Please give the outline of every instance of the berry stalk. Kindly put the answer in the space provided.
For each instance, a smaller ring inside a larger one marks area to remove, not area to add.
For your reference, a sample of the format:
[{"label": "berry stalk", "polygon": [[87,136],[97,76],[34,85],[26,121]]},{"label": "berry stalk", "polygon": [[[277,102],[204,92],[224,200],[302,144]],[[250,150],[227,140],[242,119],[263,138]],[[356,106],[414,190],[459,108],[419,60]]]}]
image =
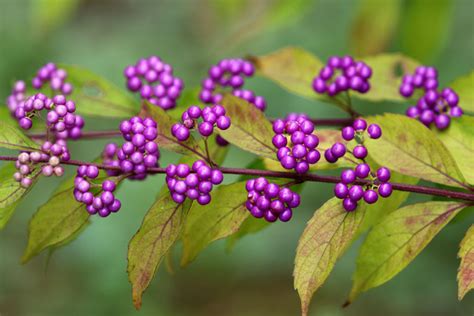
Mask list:
[{"label": "berry stalk", "polygon": [[[297,180],[302,182],[307,181],[312,182],[335,183],[340,183],[340,177],[334,176],[312,174],[310,173],[301,175],[296,173],[264,170],[257,169],[231,168],[221,167],[217,169],[225,174],[246,175],[260,177],[268,177],[292,179]],[[421,194],[439,196],[469,201],[474,202],[474,193],[454,191],[449,190],[423,186],[400,183],[391,183],[394,190],[416,193]],[[77,166],[86,165],[93,165],[100,169],[114,171],[121,171],[121,168],[117,166],[107,166],[102,164],[98,164],[74,160],[60,162],[65,165],[73,165]],[[146,173],[153,174],[166,174],[166,168],[156,167],[154,168],[148,168]],[[0,161],[16,161],[18,157],[0,156]],[[356,180],[356,184],[364,185],[369,183],[369,180]]]}]

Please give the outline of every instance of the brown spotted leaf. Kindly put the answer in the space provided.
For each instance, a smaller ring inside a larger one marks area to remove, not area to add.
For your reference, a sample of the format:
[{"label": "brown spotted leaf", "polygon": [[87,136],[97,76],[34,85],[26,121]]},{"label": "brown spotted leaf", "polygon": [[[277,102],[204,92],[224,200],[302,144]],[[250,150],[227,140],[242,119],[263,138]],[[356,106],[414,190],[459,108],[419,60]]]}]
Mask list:
[{"label": "brown spotted leaf", "polygon": [[461,240],[460,249],[458,255],[461,259],[460,267],[459,268],[457,277],[458,281],[458,299],[462,300],[467,293],[474,288],[474,225],[471,225],[462,241]]},{"label": "brown spotted leaf", "polygon": [[276,154],[276,150],[272,143],[272,139],[273,135],[272,126],[270,122],[261,111],[251,104],[240,98],[230,95],[225,95],[222,101],[222,104],[226,110],[226,115],[230,117],[231,121],[231,125],[228,129],[223,131],[219,130],[219,134],[223,136],[227,141],[239,147],[244,150],[251,152],[264,157],[275,159]]},{"label": "brown spotted leaf", "polygon": [[392,114],[387,114],[368,118],[369,123],[377,123],[382,129],[383,134],[381,138],[375,140],[371,139],[366,139],[366,145],[372,158],[380,165],[384,166],[403,174],[446,185],[466,188],[467,184],[453,157],[432,131],[416,120],[402,115]]},{"label": "brown spotted leaf", "polygon": [[183,226],[185,217],[191,205],[188,200],[181,204],[176,204],[172,199],[168,193],[164,193],[151,207],[144,219],[140,228],[130,241],[128,251],[128,266],[127,268],[129,280],[132,286],[132,296],[134,305],[138,310],[141,306],[142,300],[142,295],[149,285],[162,260],[179,237]]},{"label": "brown spotted leaf", "polygon": [[406,206],[390,214],[371,230],[360,249],[357,261],[357,267],[353,279],[354,280],[348,303],[352,302],[360,293],[369,289],[383,284],[391,279],[406,267],[429,243],[448,222],[464,208],[466,204],[458,202],[431,201]]},{"label": "brown spotted leaf", "polygon": [[332,198],[316,211],[314,215],[307,224],[305,229],[299,240],[296,254],[294,272],[294,286],[300,296],[303,315],[307,315],[311,299],[315,291],[322,286],[332,270],[336,262],[351,244],[355,237],[365,214],[365,206],[360,204],[354,212],[346,212],[342,206],[342,201],[336,198]]}]

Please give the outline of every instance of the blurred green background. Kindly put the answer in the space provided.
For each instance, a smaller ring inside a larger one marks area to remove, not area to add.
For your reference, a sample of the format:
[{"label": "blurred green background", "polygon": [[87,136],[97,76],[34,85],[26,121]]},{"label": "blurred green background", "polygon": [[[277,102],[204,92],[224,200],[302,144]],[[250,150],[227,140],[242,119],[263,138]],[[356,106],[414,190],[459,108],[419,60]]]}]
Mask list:
[{"label": "blurred green background", "polygon": [[[361,1],[323,0],[202,0],[100,0],[67,1],[63,0],[0,0],[0,99],[5,99],[14,80],[28,78],[45,62],[75,63],[90,69],[123,87],[122,68],[141,57],[156,54],[173,66],[188,88],[197,86],[211,64],[222,58],[267,53],[288,45],[301,46],[324,59],[333,54],[372,54],[384,51],[400,51],[439,68],[442,85],[474,68],[474,2],[470,0],[365,0]],[[134,311],[126,270],[127,245],[163,182],[159,175],[142,182],[125,182],[118,194],[124,204],[121,213],[106,220],[96,219],[76,241],[50,256],[42,255],[23,266],[18,262],[26,244],[28,221],[38,206],[45,202],[58,183],[53,179],[43,179],[22,203],[9,224],[0,234],[0,315],[183,315],[299,315],[299,300],[292,284],[293,261],[298,238],[311,214],[331,195],[331,185],[307,184],[303,191],[303,202],[292,221],[285,224],[277,223],[258,234],[245,237],[231,253],[225,253],[225,242],[217,242],[204,251],[192,265],[181,271],[175,259],[175,275],[170,275],[162,266],[146,294],[141,312]],[[325,285],[314,297],[310,315],[474,315],[474,300],[471,292],[460,304],[457,300],[456,272],[459,262],[456,256],[459,242],[472,219],[449,224],[410,266],[387,284],[363,295],[351,306],[345,309],[340,307],[349,291],[358,243],[339,262]],[[281,116],[291,111],[303,111],[319,117],[345,116],[338,108],[291,95],[268,81],[257,78],[248,81],[248,87],[268,98],[268,116]],[[74,158],[88,160],[97,156],[106,141],[80,141],[71,146]],[[361,113],[402,112],[407,107],[389,103],[365,104],[357,103],[356,108]],[[224,164],[228,166],[243,166],[252,160],[252,156],[234,148]],[[87,124],[95,129],[115,127],[118,122],[88,119]],[[162,164],[177,161],[177,155],[165,152]],[[179,247],[174,251],[178,258]]]}]

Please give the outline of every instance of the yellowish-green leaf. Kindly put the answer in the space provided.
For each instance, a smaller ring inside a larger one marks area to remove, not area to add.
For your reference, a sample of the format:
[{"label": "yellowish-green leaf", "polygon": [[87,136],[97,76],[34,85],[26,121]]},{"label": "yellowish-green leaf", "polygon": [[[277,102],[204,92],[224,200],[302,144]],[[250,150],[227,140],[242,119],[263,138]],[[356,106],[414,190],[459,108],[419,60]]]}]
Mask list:
[{"label": "yellowish-green leaf", "polygon": [[238,231],[243,222],[250,214],[245,207],[245,202],[247,198],[245,187],[245,182],[238,182],[228,185],[224,185],[213,191],[211,203],[205,206],[201,206],[196,203],[192,207],[186,220],[182,238],[183,242],[183,254],[180,265],[185,266],[194,260],[200,252],[212,242],[226,237]]},{"label": "yellowish-green leaf", "polygon": [[5,207],[1,208],[0,209],[0,230],[2,230],[6,225],[12,216],[18,205],[20,201],[19,200]]},{"label": "yellowish-green leaf", "polygon": [[238,241],[247,235],[256,233],[268,227],[271,223],[261,219],[252,216],[248,216],[243,222],[237,232],[227,238],[226,247],[227,251],[231,251],[234,247],[237,242]]},{"label": "yellowish-green leaf", "polygon": [[259,109],[244,100],[230,95],[225,95],[222,101],[222,104],[226,110],[226,115],[230,117],[231,121],[231,127],[223,131],[219,130],[219,134],[229,142],[245,150],[267,158],[275,158],[276,150],[272,143],[273,132],[271,123]]},{"label": "yellowish-green leaf", "polygon": [[295,47],[287,47],[266,55],[257,57],[253,57],[253,61],[259,74],[275,82],[284,88],[292,92],[308,98],[316,98],[319,96],[312,90],[312,82],[314,78],[319,72],[324,65],[318,58],[309,52],[301,48]]},{"label": "yellowish-green leaf", "polygon": [[332,270],[337,260],[351,244],[355,237],[366,212],[364,205],[359,205],[357,209],[353,212],[346,212],[342,206],[342,201],[336,198],[332,198],[324,204],[321,208],[317,210],[312,218],[308,223],[299,241],[295,260],[294,277],[294,286],[300,296],[303,315],[307,315],[311,299],[315,291],[322,286]]},{"label": "yellowish-green leaf", "polygon": [[355,19],[352,24],[351,31],[350,46],[352,51],[358,56],[363,56],[372,55],[383,52],[388,48],[392,41],[398,24],[400,13],[400,9],[402,4],[400,0],[385,0],[383,3],[383,10],[381,10],[380,1],[376,0],[360,0],[358,3],[358,11]]},{"label": "yellowish-green leaf", "polygon": [[129,280],[132,286],[132,296],[134,305],[138,310],[141,306],[143,292],[147,289],[161,262],[169,250],[179,237],[184,223],[185,217],[191,205],[188,200],[181,204],[176,204],[172,199],[168,193],[165,193],[153,204],[144,219],[140,228],[130,241],[128,251],[128,266],[127,268]]},{"label": "yellowish-green leaf", "polygon": [[467,205],[459,202],[430,201],[406,206],[390,214],[369,233],[359,252],[353,286],[349,297],[348,304],[352,302],[362,292],[387,282],[405,268],[428,244],[447,223]]},{"label": "yellowish-green leaf", "polygon": [[60,67],[66,70],[68,74],[67,81],[71,83],[74,88],[70,98],[76,102],[77,112],[84,115],[105,117],[122,118],[127,118],[137,114],[140,110],[140,105],[138,101],[133,98],[127,93],[125,88],[119,88],[104,78],[86,69],[73,65],[60,65]]},{"label": "yellowish-green leaf", "polygon": [[368,118],[368,122],[379,124],[383,132],[382,137],[376,140],[366,139],[366,145],[372,158],[380,165],[385,166],[400,173],[411,176],[442,184],[464,188],[467,186],[465,180],[454,159],[446,148],[432,131],[416,120],[407,117],[402,115],[392,114],[387,114]]},{"label": "yellowish-green leaf", "polygon": [[364,94],[356,93],[352,93],[352,96],[365,100],[376,101],[382,101],[386,100],[391,101],[402,101],[406,100],[399,94],[399,88],[402,76],[408,73],[412,73],[419,64],[417,61],[401,54],[395,53],[389,54],[381,54],[368,57],[361,59],[372,68],[372,76],[370,79],[371,88],[369,92]]},{"label": "yellowish-green leaf", "polygon": [[434,130],[438,135],[439,138],[452,155],[467,182],[474,185],[474,165],[473,161],[474,153],[474,117],[466,115],[461,117],[452,119],[449,128],[443,131]]},{"label": "yellowish-green leaf", "polygon": [[461,261],[457,276],[458,282],[458,299],[462,300],[467,293],[474,288],[474,225],[471,225],[465,236],[461,242],[459,251],[458,255]]},{"label": "yellowish-green leaf", "polygon": [[37,0],[32,2],[31,3],[31,11],[32,15],[31,20],[33,28],[33,31],[40,31],[44,33],[50,32],[59,27],[64,23],[68,21],[76,10],[79,4],[79,0],[63,0],[59,1],[55,0]]},{"label": "yellowish-green leaf", "polygon": [[22,132],[18,126],[11,125],[6,122],[2,121],[0,124],[0,148],[4,148],[18,150],[27,150],[31,151],[39,148],[39,145],[37,144]]},{"label": "yellowish-green leaf", "polygon": [[469,112],[474,113],[474,71],[472,71],[469,74],[458,78],[448,86],[452,88],[459,96],[459,105],[465,112]]}]

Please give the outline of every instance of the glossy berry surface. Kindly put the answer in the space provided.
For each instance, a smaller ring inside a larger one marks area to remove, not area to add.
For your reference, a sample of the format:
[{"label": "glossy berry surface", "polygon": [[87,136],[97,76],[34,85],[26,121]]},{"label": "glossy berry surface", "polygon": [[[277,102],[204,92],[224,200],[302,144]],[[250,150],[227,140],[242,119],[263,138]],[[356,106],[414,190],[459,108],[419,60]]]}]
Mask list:
[{"label": "glossy berry surface", "polygon": [[272,141],[273,145],[277,148],[277,157],[283,168],[290,170],[293,169],[299,174],[305,174],[309,169],[310,165],[317,163],[320,158],[320,153],[316,148],[319,143],[319,139],[314,133],[314,124],[309,120],[302,116],[298,116],[295,120],[283,120],[279,119],[274,121],[273,126],[274,135]]},{"label": "glossy berry surface", "polygon": [[186,164],[180,164],[176,165],[172,164],[168,165],[166,169],[166,182],[173,200],[179,204],[184,202],[186,198],[197,201],[201,205],[205,205],[210,203],[211,199],[210,193],[215,185],[222,183],[223,179],[223,175],[221,171],[217,169],[213,169],[202,160],[197,160],[191,167]]},{"label": "glossy berry surface", "polygon": [[341,57],[335,56],[331,56],[328,60],[325,66],[321,69],[319,73],[313,80],[312,87],[315,92],[321,94],[326,94],[330,96],[334,96],[342,92],[352,90],[361,93],[369,92],[370,86],[369,80],[372,75],[372,70],[368,65],[361,61],[356,61],[350,56],[345,56]]},{"label": "glossy berry surface", "polygon": [[74,182],[74,196],[77,201],[86,205],[87,212],[91,215],[97,214],[101,217],[106,217],[113,213],[118,212],[121,207],[121,202],[115,197],[114,192],[116,188],[116,183],[111,180],[106,180],[100,184],[93,181],[97,179],[100,170],[94,165],[82,165],[77,169],[77,173]]},{"label": "glossy berry surface", "polygon": [[300,203],[300,197],[298,193],[292,191],[288,188],[280,186],[274,183],[270,183],[267,179],[261,177],[256,179],[251,179],[246,182],[246,189],[248,193],[246,203],[246,207],[253,217],[258,218],[263,218],[268,222],[274,222],[278,220],[285,222],[289,221],[292,217],[294,208],[298,207]]},{"label": "glossy berry surface", "polygon": [[[391,174],[389,169],[385,167],[378,168],[376,172],[372,173],[369,165],[365,163],[358,164],[354,170],[350,169],[343,170],[340,177],[341,182],[337,183],[334,188],[334,195],[338,198],[343,200],[342,205],[346,211],[350,212],[355,211],[359,202],[364,201],[368,204],[373,204],[377,202],[379,195],[384,198],[389,197],[392,192],[392,187],[389,182]],[[362,182],[364,179],[367,181]]]},{"label": "glossy berry surface", "polygon": [[151,57],[139,59],[136,64],[127,66],[124,70],[124,75],[127,81],[127,87],[130,91],[135,92],[140,94],[141,98],[146,100],[155,105],[160,107],[166,111],[175,107],[177,99],[179,98],[184,87],[184,82],[173,74],[173,68],[156,56],[149,56]]},{"label": "glossy berry surface", "polygon": [[199,96],[201,101],[208,104],[219,104],[222,100],[223,95],[215,91],[219,88],[221,89],[229,88],[234,96],[241,98],[252,104],[261,111],[264,111],[266,107],[266,100],[261,96],[255,95],[253,91],[243,88],[246,78],[252,77],[255,71],[254,65],[249,61],[241,59],[223,59],[215,65],[211,66],[208,72],[208,76],[202,81],[201,88],[202,88]]},{"label": "glossy berry surface", "polygon": [[[224,107],[220,105],[214,105],[212,106],[207,106],[202,109],[197,106],[190,106],[182,115],[182,122],[174,124],[171,128],[171,134],[179,141],[186,141],[190,136],[190,132],[195,129],[198,131],[201,136],[208,137],[213,134],[215,128],[222,130],[226,130],[230,127],[231,123],[230,117],[226,115],[226,111]],[[223,141],[221,145],[224,145]]]}]

